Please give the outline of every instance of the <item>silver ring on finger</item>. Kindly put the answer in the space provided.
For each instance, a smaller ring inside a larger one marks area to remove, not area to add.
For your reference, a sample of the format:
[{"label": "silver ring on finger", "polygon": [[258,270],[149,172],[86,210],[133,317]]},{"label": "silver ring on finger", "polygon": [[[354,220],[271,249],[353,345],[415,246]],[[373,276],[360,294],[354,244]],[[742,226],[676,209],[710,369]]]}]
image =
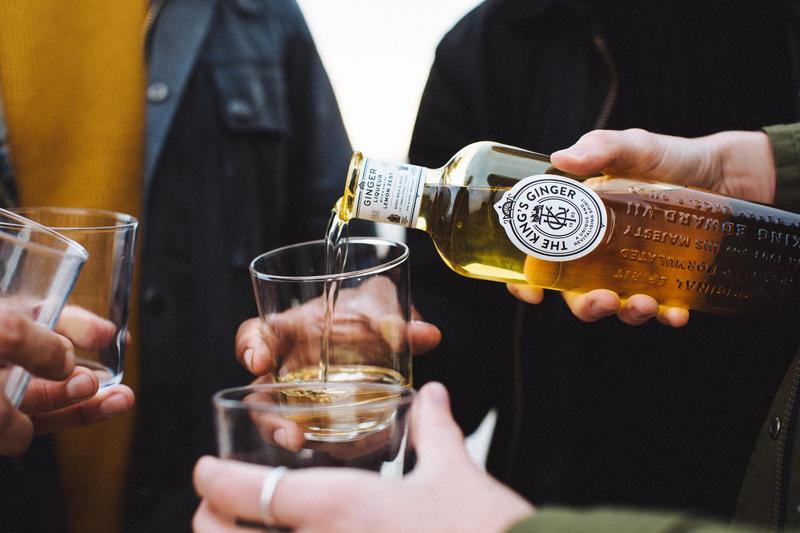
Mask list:
[{"label": "silver ring on finger", "polygon": [[262,520],[266,525],[275,525],[275,519],[271,510],[272,498],[276,488],[279,482],[287,472],[287,468],[282,465],[271,470],[265,477],[263,482],[259,500],[259,509]]}]

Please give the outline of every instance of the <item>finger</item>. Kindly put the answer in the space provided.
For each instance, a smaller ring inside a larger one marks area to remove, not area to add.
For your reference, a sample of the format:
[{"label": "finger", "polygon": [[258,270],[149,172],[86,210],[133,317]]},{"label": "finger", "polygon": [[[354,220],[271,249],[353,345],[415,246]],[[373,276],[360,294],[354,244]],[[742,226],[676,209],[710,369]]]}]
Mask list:
[{"label": "finger", "polygon": [[31,414],[57,410],[94,396],[98,389],[99,385],[97,377],[91,370],[78,366],[74,370],[70,377],[63,381],[57,382],[36,378],[31,381],[21,404],[20,409],[25,412]]},{"label": "finger", "polygon": [[[276,412],[261,412],[255,407],[251,413],[251,418],[261,437],[266,444],[286,449],[295,452],[299,451],[305,443],[305,438],[303,430],[298,424]],[[266,400],[272,404],[272,394],[268,394],[266,399],[257,393],[244,398],[244,403],[264,402]]]},{"label": "finger", "polygon": [[620,320],[625,323],[631,325],[640,325],[657,316],[659,309],[659,305],[655,299],[646,295],[640,294],[638,295],[633,295],[624,302],[617,314]]},{"label": "finger", "polygon": [[689,320],[690,312],[686,309],[675,307],[662,307],[656,317],[659,322],[674,328],[679,328],[685,326]]},{"label": "finger", "polygon": [[243,527],[237,526],[234,518],[216,509],[205,500],[203,500],[195,513],[192,523],[192,528],[195,533],[240,533],[254,531],[262,531],[264,529]]},{"label": "finger", "polygon": [[75,364],[75,357],[73,345],[66,338],[48,330],[46,326],[33,322],[11,309],[3,308],[0,312],[0,360],[23,366],[33,374],[44,378],[56,380],[64,380],[72,371]]},{"label": "finger", "polygon": [[391,514],[392,509],[380,509],[381,507],[392,506],[397,495],[398,481],[381,479],[376,473],[348,468],[310,468],[291,471],[281,479],[274,491],[270,508],[276,522],[295,531],[375,531],[375,528],[363,527],[355,527],[351,520],[353,516],[358,517],[357,523],[361,526],[368,522],[370,516],[386,517]]},{"label": "finger", "polygon": [[255,522],[262,522],[259,507],[259,496],[265,476],[271,469],[267,467],[235,461],[218,459],[210,456],[206,456],[199,459],[194,468],[193,479],[195,490],[214,509],[222,509],[227,515]]},{"label": "finger", "polygon": [[376,326],[382,339],[389,347],[391,351],[397,353],[403,351],[409,340],[408,335],[408,331],[409,323],[401,316],[397,314],[388,314],[377,317]]},{"label": "finger", "polygon": [[412,405],[411,418],[411,439],[417,454],[420,471],[425,471],[429,468],[444,465],[452,465],[454,461],[461,457],[468,458],[461,430],[452,418],[447,390],[441,383],[431,382],[422,387],[418,393]]},{"label": "finger", "polygon": [[235,353],[238,361],[254,375],[261,375],[265,374],[271,370],[271,358],[269,353],[269,349],[263,335],[263,322],[258,318],[252,318],[242,323],[238,329],[235,342]]},{"label": "finger", "polygon": [[102,390],[95,396],[87,400],[56,411],[32,415],[36,435],[69,428],[96,423],[127,413],[133,408],[135,401],[133,391],[125,385],[115,385]]},{"label": "finger", "polygon": [[508,283],[506,286],[509,293],[521,301],[531,304],[539,304],[543,300],[544,292],[541,288],[526,284],[520,283]]},{"label": "finger", "polygon": [[603,172],[618,174],[648,174],[658,167],[664,157],[665,147],[662,141],[664,136],[658,136],[641,129],[631,129],[623,131],[596,130],[583,135],[572,147],[552,153],[551,158],[554,165],[567,172],[580,175],[587,175]]},{"label": "finger", "polygon": [[67,305],[63,310],[55,327],[55,331],[69,338],[76,347],[89,351],[96,351],[108,347],[114,339],[117,329],[114,323],[95,314],[77,305]]},{"label": "finger", "polygon": [[[370,499],[382,501],[376,494],[378,489],[375,482],[381,480],[375,473],[343,468],[330,469],[310,468],[290,471],[281,478],[274,490],[270,506],[271,513],[277,523],[290,528],[298,528],[304,523],[320,525],[322,520],[328,521],[341,519],[344,512],[356,512],[354,508],[370,505]],[[193,480],[196,492],[214,509],[224,510],[225,514],[253,522],[262,522],[259,506],[259,497],[265,478],[272,468],[263,466],[205,456],[198,461],[194,469]]]},{"label": "finger", "polygon": [[22,454],[28,447],[33,435],[33,427],[32,420],[13,407],[4,394],[0,393],[0,456],[8,456],[13,457]]},{"label": "finger", "polygon": [[432,324],[417,320],[411,320],[408,325],[409,340],[411,345],[411,350],[414,355],[422,354],[433,350],[441,341],[442,335],[440,330]]},{"label": "finger", "polygon": [[617,313],[620,308],[620,300],[617,294],[612,291],[604,289],[596,289],[584,294],[571,292],[566,292],[562,293],[562,297],[571,311],[576,317],[585,322],[593,322],[603,318]]},{"label": "finger", "polygon": [[551,154],[554,165],[568,172],[581,175],[587,175],[601,172],[619,176],[639,176],[651,179],[698,186],[714,190],[719,187],[720,169],[714,156],[714,141],[712,137],[691,140],[672,136],[656,134],[640,129],[630,129],[621,131],[599,130],[586,133],[574,146]]}]

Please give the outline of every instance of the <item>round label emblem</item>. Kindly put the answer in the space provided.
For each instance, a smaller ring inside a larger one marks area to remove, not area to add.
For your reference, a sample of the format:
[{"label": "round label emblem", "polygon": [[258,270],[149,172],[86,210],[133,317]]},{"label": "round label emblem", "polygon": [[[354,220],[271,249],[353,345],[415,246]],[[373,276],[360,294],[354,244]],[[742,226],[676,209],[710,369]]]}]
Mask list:
[{"label": "round label emblem", "polygon": [[536,175],[522,179],[506,192],[494,206],[507,235],[517,248],[529,255],[549,261],[567,261],[576,259],[588,254],[600,244],[607,228],[607,216],[603,202],[593,190],[572,179],[553,175]]}]

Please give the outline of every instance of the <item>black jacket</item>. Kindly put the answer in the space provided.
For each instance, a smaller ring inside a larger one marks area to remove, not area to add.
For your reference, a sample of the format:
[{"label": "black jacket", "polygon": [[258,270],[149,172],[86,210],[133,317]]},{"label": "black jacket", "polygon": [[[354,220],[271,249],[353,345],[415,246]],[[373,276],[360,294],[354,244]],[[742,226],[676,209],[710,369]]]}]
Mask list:
[{"label": "black jacket", "polygon": [[[144,209],[140,269],[141,385],[137,395],[136,425],[125,505],[125,529],[150,532],[188,530],[197,502],[191,483],[192,465],[201,454],[215,453],[210,399],[213,391],[250,382],[252,377],[233,358],[233,341],[238,324],[257,313],[248,270],[249,261],[260,253],[284,244],[322,238],[330,209],[342,188],[350,150],[334,96],[300,11],[293,0],[165,0],[147,37],[148,78]],[[57,490],[57,469],[47,441],[39,441],[25,458],[0,465],[0,531],[56,531],[64,527]]]},{"label": "black jacket", "polygon": [[[437,259],[427,236],[411,234],[413,296],[420,313],[443,329],[444,341],[435,354],[415,359],[417,385],[428,379],[442,379],[451,390],[456,415],[467,432],[473,429],[490,407],[498,408],[497,426],[488,458],[488,469],[537,504],[621,504],[688,508],[725,516],[731,515],[752,446],[775,390],[799,342],[796,315],[776,309],[770,320],[693,314],[688,326],[676,331],[656,323],[634,328],[611,318],[587,325],[572,317],[558,294],[549,293],[541,306],[522,305],[507,294],[503,285],[458,278]],[[410,150],[411,162],[437,168],[462,146],[477,140],[490,139],[546,153],[567,146],[590,129],[642,127],[653,131],[693,137],[727,129],[756,129],[765,124],[789,122],[798,119],[797,2],[659,0],[643,1],[537,0],[489,0],[467,15],[441,42],[422,100]]]}]

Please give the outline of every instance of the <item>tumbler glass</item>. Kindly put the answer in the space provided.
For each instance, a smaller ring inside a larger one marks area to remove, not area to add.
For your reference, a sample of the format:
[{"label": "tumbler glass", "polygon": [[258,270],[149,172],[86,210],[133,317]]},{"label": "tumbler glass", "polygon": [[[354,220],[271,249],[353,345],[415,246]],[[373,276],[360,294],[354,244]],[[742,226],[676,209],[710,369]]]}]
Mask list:
[{"label": "tumbler glass", "polygon": [[113,335],[109,335],[110,342],[90,348],[76,346],[77,364],[91,369],[98,378],[101,388],[120,383],[123,377],[124,357],[136,234],[138,221],[128,214],[95,209],[52,207],[27,207],[14,210],[20,214],[52,229],[83,246],[89,253],[90,257],[66,304],[71,315],[78,317],[83,313],[88,312],[106,321]]},{"label": "tumbler glass", "polygon": [[[88,255],[87,251],[79,244],[39,224],[12,212],[0,209],[0,308],[9,308],[52,329]],[[0,361],[0,388],[13,405],[20,405],[31,375],[20,366],[6,364]]]},{"label": "tumbler glass", "polygon": [[378,383],[341,383],[306,382],[258,384],[219,391],[213,398],[218,449],[220,457],[271,466],[298,468],[322,466],[338,466],[359,468],[379,472],[383,477],[396,478],[402,477],[407,457],[408,416],[414,393],[410,387]]},{"label": "tumbler glass", "polygon": [[307,381],[350,382],[355,381],[411,385],[411,354],[407,331],[410,314],[410,298],[408,261],[409,253],[406,244],[378,238],[358,237],[348,239],[346,260],[339,272],[327,272],[326,241],[320,240],[291,245],[262,254],[251,262],[250,270],[260,317],[263,323],[263,335],[273,356],[272,378],[280,382],[303,382]]}]

